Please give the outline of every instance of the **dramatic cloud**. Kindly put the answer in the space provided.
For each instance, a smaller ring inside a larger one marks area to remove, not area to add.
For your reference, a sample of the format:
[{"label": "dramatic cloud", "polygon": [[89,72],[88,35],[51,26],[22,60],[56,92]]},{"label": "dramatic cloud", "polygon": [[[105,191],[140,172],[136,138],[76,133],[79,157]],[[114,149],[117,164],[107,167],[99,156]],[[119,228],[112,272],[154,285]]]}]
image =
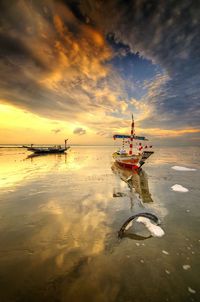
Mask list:
[{"label": "dramatic cloud", "polygon": [[[200,2],[186,0],[174,1],[129,0],[125,1],[115,0],[102,1],[92,0],[78,0],[56,1],[51,0],[35,1],[11,1],[2,0],[0,6],[0,95],[1,103],[7,103],[27,111],[47,118],[65,121],[72,124],[77,121],[77,134],[85,134],[84,129],[89,129],[98,136],[104,138],[110,138],[113,132],[119,131],[124,132],[128,130],[130,114],[133,111],[139,133],[153,133],[158,136],[164,133],[172,137],[177,135],[196,141],[199,127],[200,63]],[[59,133],[56,128],[50,132]]]},{"label": "dramatic cloud", "polygon": [[98,81],[105,78],[110,68],[103,63],[111,57],[112,49],[105,45],[105,40],[101,33],[86,24],[80,23],[68,8],[60,3],[55,3],[51,1],[44,1],[41,5],[37,2],[18,1],[11,6],[8,2],[3,1],[2,6],[1,45],[1,98],[7,101],[38,113],[49,116],[63,118],[67,112],[68,114],[67,118],[76,116],[76,113],[91,110],[98,106],[94,102],[94,96],[89,91],[95,90]]},{"label": "dramatic cloud", "polygon": [[[200,73],[199,75],[200,63],[200,2],[196,1],[160,1],[136,0],[123,2],[114,0],[102,2],[90,0],[85,1],[80,1],[80,9],[100,28],[109,36],[114,36],[116,43],[123,43],[129,46],[132,52],[138,52],[143,56],[151,60],[162,67],[167,79],[161,86],[159,78],[157,78],[150,85],[159,86],[158,91],[156,89],[146,96],[145,101],[148,99],[149,107],[153,104],[156,114],[149,123],[156,125],[156,120],[157,116],[163,119],[163,124],[160,120],[159,126],[170,127],[176,126],[181,127],[187,124],[188,127],[199,126],[199,101],[200,89],[198,84],[200,81]],[[148,125],[148,121],[144,124]]]}]

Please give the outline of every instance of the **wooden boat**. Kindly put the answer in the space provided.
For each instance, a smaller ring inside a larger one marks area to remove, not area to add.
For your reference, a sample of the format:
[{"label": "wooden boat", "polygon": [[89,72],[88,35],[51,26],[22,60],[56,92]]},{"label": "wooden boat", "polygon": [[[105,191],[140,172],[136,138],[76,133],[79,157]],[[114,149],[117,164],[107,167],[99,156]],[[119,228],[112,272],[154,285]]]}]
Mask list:
[{"label": "wooden boat", "polygon": [[[147,149],[151,149],[153,147],[147,145],[143,146],[142,143],[136,144],[135,145],[135,150],[133,153],[133,142],[141,141],[145,141],[149,140],[145,137],[141,136],[136,136],[135,134],[134,125],[133,114],[132,116],[131,131],[131,135],[115,134],[113,137],[114,139],[118,138],[123,139],[122,148],[119,150],[113,153],[113,157],[117,163],[121,166],[125,168],[134,169],[140,169],[145,162],[154,152]],[[129,146],[129,152],[126,151],[124,145],[125,147],[125,139],[128,140]]]},{"label": "wooden boat", "polygon": [[67,140],[69,139],[65,140],[65,146],[63,147],[60,145],[56,145],[52,147],[33,147],[33,145],[30,146],[32,147],[27,147],[28,152],[29,151],[33,151],[36,154],[46,154],[59,153],[63,153],[69,149],[70,147],[71,146],[67,146]]}]

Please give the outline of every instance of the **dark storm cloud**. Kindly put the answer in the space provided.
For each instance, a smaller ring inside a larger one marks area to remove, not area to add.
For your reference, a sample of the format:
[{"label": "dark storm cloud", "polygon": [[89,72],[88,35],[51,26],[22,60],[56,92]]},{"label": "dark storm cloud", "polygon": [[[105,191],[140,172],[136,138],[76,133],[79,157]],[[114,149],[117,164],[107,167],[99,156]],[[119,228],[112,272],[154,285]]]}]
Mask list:
[{"label": "dark storm cloud", "polygon": [[85,1],[80,1],[80,5],[91,18],[96,21],[96,25],[102,27],[107,34],[114,33],[115,39],[128,45],[134,52],[138,51],[142,54],[151,59],[156,59],[157,63],[161,63],[165,67],[173,73],[176,66],[179,66],[181,62],[180,59],[185,59],[191,55],[197,57],[199,53],[199,49],[198,45],[199,39],[199,25],[200,17],[199,13],[200,7],[199,1],[192,1],[187,0],[175,1],[157,1],[145,0],[121,1],[117,0],[109,1],[99,1],[87,0]]},{"label": "dark storm cloud", "polygon": [[160,65],[168,76],[168,81],[161,86],[158,93],[156,90],[153,95],[149,96],[148,101],[149,105],[154,105],[155,109],[155,113],[154,120],[148,120],[143,125],[150,126],[156,125],[156,116],[161,115],[164,121],[159,121],[159,126],[177,127],[186,125],[191,126],[195,126],[199,125],[199,103],[200,87],[198,84],[200,81],[200,10],[200,1],[194,1],[185,0],[177,1],[152,1],[148,0],[118,1],[98,1],[89,0],[85,1],[80,1],[79,5],[86,14],[107,34],[115,37],[116,42],[123,43],[128,46],[134,53],[138,52],[145,57]]},{"label": "dark storm cloud", "polygon": [[19,39],[17,39],[14,37],[8,37],[7,34],[3,33],[0,33],[0,42],[1,46],[0,51],[0,56],[15,56],[28,57],[28,59],[31,55],[30,51],[21,43]]}]

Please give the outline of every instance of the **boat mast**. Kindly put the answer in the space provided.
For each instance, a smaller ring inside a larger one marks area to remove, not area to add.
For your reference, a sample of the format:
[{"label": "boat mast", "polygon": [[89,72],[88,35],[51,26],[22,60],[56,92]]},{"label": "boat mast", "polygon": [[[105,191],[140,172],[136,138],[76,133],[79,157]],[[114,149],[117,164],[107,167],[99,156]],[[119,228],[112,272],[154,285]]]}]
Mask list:
[{"label": "boat mast", "polygon": [[131,129],[130,144],[129,155],[132,155],[133,142],[134,134],[135,136],[134,129],[134,122],[133,115],[132,113],[132,118]]},{"label": "boat mast", "polygon": [[124,150],[125,140],[123,137],[122,148],[122,150]]},{"label": "boat mast", "polygon": [[67,143],[68,139],[65,139],[65,150],[67,146]]}]

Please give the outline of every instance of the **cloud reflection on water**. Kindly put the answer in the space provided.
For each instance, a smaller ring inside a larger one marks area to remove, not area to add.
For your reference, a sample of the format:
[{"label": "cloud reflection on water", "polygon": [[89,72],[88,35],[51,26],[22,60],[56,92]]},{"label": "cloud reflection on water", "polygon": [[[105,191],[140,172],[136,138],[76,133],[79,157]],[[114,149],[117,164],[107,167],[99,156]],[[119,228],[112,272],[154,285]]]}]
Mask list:
[{"label": "cloud reflection on water", "polygon": [[[27,155],[5,150],[4,166],[12,172],[22,176],[10,187],[4,187],[0,194],[1,201],[0,208],[0,244],[1,291],[4,301],[17,299],[21,301],[54,301],[58,298],[62,301],[78,301],[82,302],[86,299],[100,302],[129,301],[135,294],[141,302],[146,301],[146,296],[150,297],[151,302],[156,300],[158,291],[160,296],[170,297],[172,293],[172,285],[176,287],[173,293],[177,301],[183,299],[188,285],[195,289],[196,255],[191,252],[197,252],[196,239],[197,222],[191,212],[199,206],[197,202],[192,206],[192,197],[190,201],[191,213],[184,212],[187,200],[177,200],[168,189],[168,184],[176,171],[172,170],[169,165],[151,162],[144,166],[148,179],[148,187],[154,202],[144,203],[145,207],[149,207],[158,214],[164,221],[167,235],[160,239],[152,238],[148,240],[137,242],[126,238],[119,242],[117,238],[117,231],[126,217],[131,213],[129,196],[113,198],[113,188],[121,186],[122,180],[111,171],[111,157],[112,149],[108,147],[103,148],[91,147],[85,148],[76,147],[68,154],[66,162],[64,156],[54,156],[36,157],[31,160],[22,161]],[[179,273],[187,256],[191,258],[191,275],[183,275]],[[164,255],[161,250],[166,250],[170,255]],[[123,191],[128,186],[124,182]],[[165,270],[170,271],[170,275],[165,274]],[[170,215],[165,216],[168,210]],[[187,217],[189,224],[185,223]],[[172,246],[172,241],[177,243]],[[13,188],[13,192],[8,191]]]}]

